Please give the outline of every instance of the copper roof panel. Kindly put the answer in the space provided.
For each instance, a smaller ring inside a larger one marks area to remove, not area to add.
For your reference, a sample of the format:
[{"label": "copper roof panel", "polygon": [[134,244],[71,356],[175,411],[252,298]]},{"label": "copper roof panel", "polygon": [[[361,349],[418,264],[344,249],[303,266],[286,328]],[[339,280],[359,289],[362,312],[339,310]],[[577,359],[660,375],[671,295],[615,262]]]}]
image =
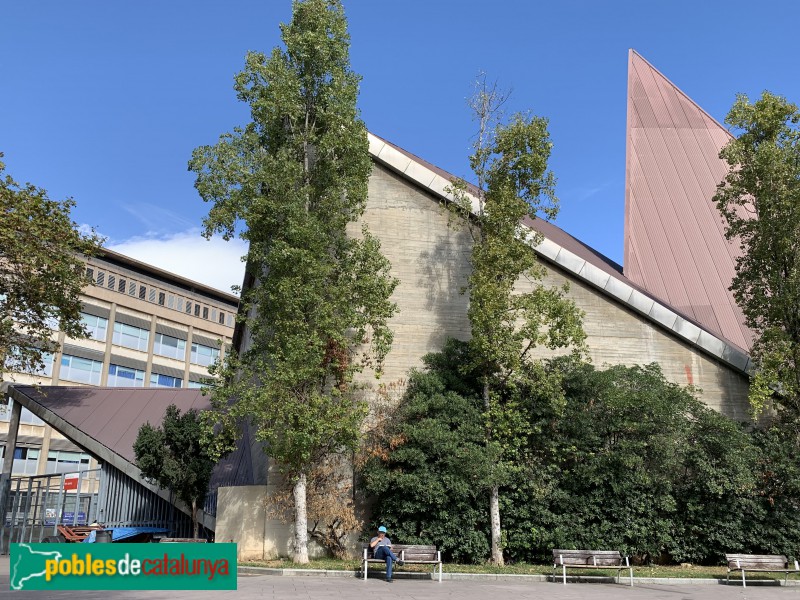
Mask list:
[{"label": "copper roof panel", "polygon": [[740,348],[750,348],[752,334],[744,325],[742,314],[728,288],[734,275],[738,248],[725,240],[722,220],[712,201],[717,186],[727,171],[727,166],[719,157],[719,150],[732,138],[728,132],[639,55],[631,51],[629,57],[625,246],[624,271],[627,277],[666,302],[692,316],[704,327]]}]

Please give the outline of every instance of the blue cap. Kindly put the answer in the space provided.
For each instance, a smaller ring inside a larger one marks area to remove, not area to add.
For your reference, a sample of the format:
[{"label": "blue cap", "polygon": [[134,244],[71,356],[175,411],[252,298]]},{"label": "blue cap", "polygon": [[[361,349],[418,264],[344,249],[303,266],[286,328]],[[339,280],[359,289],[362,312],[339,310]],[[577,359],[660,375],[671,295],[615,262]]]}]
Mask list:
[{"label": "blue cap", "polygon": [[387,528],[384,526],[380,526],[378,529],[379,533],[380,532],[386,533],[387,532]]}]

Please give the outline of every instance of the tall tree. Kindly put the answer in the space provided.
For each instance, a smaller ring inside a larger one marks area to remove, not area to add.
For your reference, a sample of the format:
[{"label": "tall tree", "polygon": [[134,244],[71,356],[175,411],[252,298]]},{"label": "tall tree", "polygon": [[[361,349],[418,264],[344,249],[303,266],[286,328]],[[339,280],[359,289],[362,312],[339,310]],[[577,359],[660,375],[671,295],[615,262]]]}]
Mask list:
[{"label": "tall tree", "polygon": [[78,338],[87,336],[80,315],[80,292],[90,281],[85,274],[85,264],[81,256],[91,256],[99,249],[101,239],[92,232],[84,234],[70,216],[75,200],[56,201],[49,199],[46,191],[31,184],[20,185],[5,173],[5,164],[0,160],[0,288],[0,382],[4,372],[35,372],[44,368],[44,355],[58,351],[58,344],[53,338],[53,331],[60,329],[69,337]]},{"label": "tall tree", "polygon": [[[471,190],[464,180],[452,182],[455,209],[463,214],[473,237],[472,270],[468,283],[472,354],[478,362],[470,367],[479,373],[487,420],[487,441],[498,457],[513,455],[520,441],[527,433],[525,419],[514,417],[520,407],[506,391],[516,378],[533,371],[522,367],[532,359],[531,353],[536,347],[582,349],[585,337],[582,325],[582,312],[566,296],[567,286],[559,288],[547,286],[542,281],[546,271],[536,258],[529,244],[541,241],[541,234],[522,227],[523,219],[556,218],[559,203],[554,193],[555,179],[547,165],[552,147],[545,118],[517,113],[505,121],[501,108],[507,98],[481,76],[470,104],[479,127],[469,162],[477,178],[477,189]],[[491,528],[491,561],[503,565],[500,511],[500,488],[513,462],[497,460],[489,492],[489,509]]]},{"label": "tall tree", "polygon": [[189,410],[182,414],[175,404],[171,404],[166,409],[161,426],[153,426],[148,422],[141,426],[133,447],[137,466],[141,471],[143,477],[154,481],[160,486],[173,492],[177,498],[186,504],[192,510],[193,536],[197,539],[198,533],[197,510],[202,504],[207,493],[212,473],[216,460],[211,455],[207,446],[202,443],[202,426],[200,416],[196,410]]},{"label": "tall tree", "polygon": [[726,237],[740,245],[743,254],[736,260],[736,274],[730,287],[756,337],[751,353],[757,369],[751,382],[750,399],[757,413],[776,393],[782,414],[787,421],[800,425],[800,132],[798,107],[783,98],[765,91],[759,100],[752,104],[746,95],[739,95],[725,121],[739,132],[739,136],[728,143],[719,154],[731,167],[713,199],[726,222]]},{"label": "tall tree", "polygon": [[[294,561],[307,563],[306,483],[311,467],[333,451],[356,447],[367,408],[353,384],[353,376],[367,366],[379,377],[383,360],[390,348],[393,334],[386,324],[397,308],[389,299],[398,281],[389,276],[389,263],[381,253],[379,242],[362,226],[360,238],[347,233],[364,211],[371,165],[366,129],[359,117],[356,102],[360,78],[349,67],[349,39],[342,4],[337,0],[296,0],[291,23],[281,27],[285,50],[275,48],[270,56],[248,52],[245,69],[235,77],[235,86],[239,99],[250,104],[252,123],[223,136],[217,145],[196,148],[189,168],[197,173],[196,186],[204,200],[214,203],[205,222],[205,235],[220,233],[228,240],[242,223],[241,237],[249,242],[248,276],[254,282],[243,290],[242,300],[249,341],[240,355],[232,353],[221,371],[227,383],[215,389],[212,397],[219,432],[233,431],[241,419],[250,421],[269,454],[294,483]],[[222,446],[231,436],[217,435],[212,439]]]}]

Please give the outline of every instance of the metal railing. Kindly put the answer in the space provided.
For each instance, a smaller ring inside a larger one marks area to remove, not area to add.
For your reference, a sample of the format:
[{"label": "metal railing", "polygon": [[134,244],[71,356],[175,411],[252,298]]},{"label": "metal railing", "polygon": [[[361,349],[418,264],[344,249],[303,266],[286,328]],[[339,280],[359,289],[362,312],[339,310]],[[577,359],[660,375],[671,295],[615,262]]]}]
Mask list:
[{"label": "metal railing", "polygon": [[10,543],[31,542],[35,543],[44,541],[49,537],[58,535],[57,525],[87,525],[97,520],[98,497],[100,488],[101,468],[67,473],[11,477],[7,484],[5,509],[0,527],[0,554],[8,554]]}]

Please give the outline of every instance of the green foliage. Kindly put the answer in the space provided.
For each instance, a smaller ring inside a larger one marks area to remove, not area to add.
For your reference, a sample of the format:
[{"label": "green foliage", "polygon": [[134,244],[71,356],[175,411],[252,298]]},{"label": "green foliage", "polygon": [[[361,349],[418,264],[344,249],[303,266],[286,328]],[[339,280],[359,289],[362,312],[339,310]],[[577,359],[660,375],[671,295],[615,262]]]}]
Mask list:
[{"label": "green foliage", "polygon": [[56,201],[49,199],[46,191],[31,184],[20,185],[5,173],[5,164],[0,160],[0,212],[2,224],[0,228],[0,382],[4,372],[34,372],[44,368],[43,357],[44,352],[54,353],[59,346],[52,338],[54,327],[72,338],[87,337],[80,316],[81,303],[79,296],[84,286],[89,284],[82,257],[94,255],[99,248],[101,239],[93,233],[83,234],[69,214],[76,203],[71,199]]},{"label": "green foliage", "polygon": [[189,410],[182,414],[175,404],[167,406],[161,426],[154,427],[149,422],[141,426],[133,447],[137,466],[141,472],[142,476],[173,492],[177,498],[191,508],[195,538],[198,533],[196,509],[202,505],[208,490],[209,483],[216,460],[210,456],[207,446],[202,443],[202,426],[199,414],[194,410]]},{"label": "green foliage", "polygon": [[451,341],[442,353],[426,357],[427,372],[412,371],[407,390],[378,451],[366,463],[361,472],[361,480],[365,491],[374,498],[373,525],[387,524],[395,539],[404,543],[436,543],[448,561],[471,561],[488,553],[487,514],[480,501],[484,496],[490,461],[485,445],[482,400],[463,385],[452,365],[461,363],[468,351],[462,342]]},{"label": "green foliage", "polygon": [[[799,443],[782,428],[751,432],[702,404],[689,390],[666,381],[656,365],[598,369],[568,356],[551,361],[507,392],[526,422],[514,429],[529,432],[521,444],[504,446],[502,461],[512,465],[500,490],[505,555],[514,562],[546,562],[553,547],[617,548],[643,560],[716,564],[726,551],[792,553],[800,539],[800,475],[795,459]],[[498,461],[479,440],[480,384],[474,373],[459,381],[458,373],[469,358],[462,343],[451,343],[444,353],[427,357],[428,372],[415,374],[395,422],[394,438],[387,438],[387,453],[370,461],[365,479],[367,491],[379,498],[376,519],[389,522],[401,541],[441,544],[455,560],[479,562],[487,558],[487,545],[472,541],[489,539],[489,524],[481,510]],[[457,462],[457,448],[469,449],[472,457],[468,469]],[[456,532],[466,530],[464,546]]]},{"label": "green foliage", "polygon": [[775,390],[779,392],[779,400],[786,419],[796,421],[800,418],[800,235],[800,113],[797,106],[766,91],[752,104],[746,95],[739,95],[725,121],[741,134],[727,144],[720,154],[731,169],[713,199],[726,222],[726,237],[740,245],[744,253],[736,261],[736,272],[731,288],[749,326],[757,335],[751,353],[759,371],[750,395],[756,412],[764,408]]},{"label": "green foliage", "polygon": [[[381,255],[378,241],[364,228],[359,239],[348,235],[348,226],[363,214],[371,169],[366,130],[356,108],[359,78],[349,68],[349,39],[341,3],[333,0],[295,1],[292,22],[281,27],[286,50],[275,48],[270,56],[249,52],[244,71],[236,76],[235,87],[239,99],[250,104],[252,123],[222,136],[218,145],[196,148],[189,168],[197,173],[196,186],[204,200],[214,203],[205,222],[206,235],[218,233],[229,239],[242,224],[241,237],[249,241],[248,275],[253,282],[242,294],[249,344],[240,357],[231,352],[229,361],[218,370],[227,383],[213,391],[214,419],[228,431],[245,418],[255,425],[257,438],[268,445],[269,452],[290,475],[302,473],[333,449],[355,447],[366,406],[353,398],[352,376],[367,365],[378,374],[393,337],[386,323],[396,309],[390,297],[397,282],[389,276],[389,262]],[[219,448],[232,437],[215,435],[209,441]]]},{"label": "green foliage", "polygon": [[[545,272],[528,243],[542,239],[535,231],[522,232],[523,219],[556,218],[559,204],[554,192],[555,178],[547,168],[552,146],[547,128],[547,119],[531,115],[516,114],[505,123],[500,108],[505,99],[481,79],[478,83],[478,91],[471,103],[480,127],[470,162],[478,180],[476,197],[471,196],[466,181],[456,180],[449,189],[455,197],[454,209],[464,217],[473,235],[472,269],[467,288],[470,295],[469,316],[471,327],[474,367],[491,387],[490,378],[497,378],[499,383],[520,375],[532,349],[537,347],[582,349],[585,336],[582,327],[582,313],[565,295],[569,288],[548,288],[541,282]],[[516,286],[530,284],[530,291],[522,292]]]}]

